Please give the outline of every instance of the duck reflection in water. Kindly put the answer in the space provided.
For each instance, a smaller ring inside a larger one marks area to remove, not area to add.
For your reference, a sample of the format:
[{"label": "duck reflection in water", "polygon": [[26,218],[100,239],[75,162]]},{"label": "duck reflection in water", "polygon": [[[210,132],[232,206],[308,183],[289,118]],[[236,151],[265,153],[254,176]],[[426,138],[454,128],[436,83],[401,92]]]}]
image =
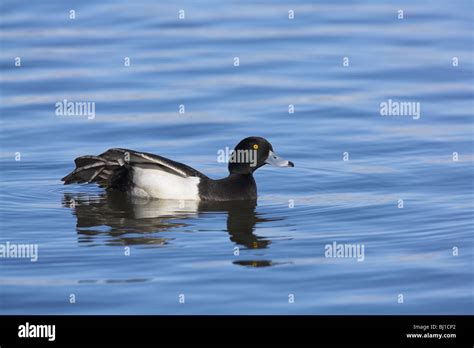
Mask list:
[{"label": "duck reflection in water", "polygon": [[[282,220],[282,218],[264,218],[256,212],[257,200],[214,202],[210,201],[160,200],[134,198],[120,192],[110,192],[97,195],[82,193],[64,193],[62,205],[71,209],[77,220],[76,228],[79,243],[85,243],[89,246],[102,244],[113,245],[150,245],[163,246],[174,240],[157,234],[179,228],[180,230],[184,229],[192,223],[192,219],[204,218],[209,214],[227,213],[227,231],[232,242],[250,249],[260,249],[267,248],[271,242],[268,238],[258,236],[254,233],[256,224],[272,221]],[[233,264],[255,267],[270,266],[274,264],[269,260],[235,260]],[[103,236],[107,237],[104,242]]]}]

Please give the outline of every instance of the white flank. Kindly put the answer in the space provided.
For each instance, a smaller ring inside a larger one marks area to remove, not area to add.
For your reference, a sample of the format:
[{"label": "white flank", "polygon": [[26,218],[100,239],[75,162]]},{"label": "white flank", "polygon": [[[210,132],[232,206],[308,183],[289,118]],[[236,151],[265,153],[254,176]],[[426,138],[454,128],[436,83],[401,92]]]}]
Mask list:
[{"label": "white flank", "polygon": [[137,167],[133,167],[133,179],[134,187],[132,191],[132,195],[140,197],[149,198],[188,200],[199,200],[198,189],[198,185],[201,180],[197,177],[188,177],[184,178],[167,172],[156,169],[145,169]]},{"label": "white flank", "polygon": [[177,168],[166,162],[158,160],[158,159],[150,157],[145,154],[141,153],[137,153],[139,156],[147,160],[148,161],[156,163],[162,165],[171,169],[179,173],[183,176],[185,177],[187,176],[185,172]]}]

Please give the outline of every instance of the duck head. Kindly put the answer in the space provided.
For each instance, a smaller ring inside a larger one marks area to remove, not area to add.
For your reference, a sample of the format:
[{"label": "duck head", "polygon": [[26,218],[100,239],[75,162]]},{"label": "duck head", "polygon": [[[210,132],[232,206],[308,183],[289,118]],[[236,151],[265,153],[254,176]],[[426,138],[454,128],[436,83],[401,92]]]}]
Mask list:
[{"label": "duck head", "polygon": [[257,169],[266,164],[277,167],[294,167],[293,162],[284,159],[276,155],[271,144],[265,139],[261,137],[247,137],[238,143],[230,157],[228,167],[230,174],[252,174]]}]

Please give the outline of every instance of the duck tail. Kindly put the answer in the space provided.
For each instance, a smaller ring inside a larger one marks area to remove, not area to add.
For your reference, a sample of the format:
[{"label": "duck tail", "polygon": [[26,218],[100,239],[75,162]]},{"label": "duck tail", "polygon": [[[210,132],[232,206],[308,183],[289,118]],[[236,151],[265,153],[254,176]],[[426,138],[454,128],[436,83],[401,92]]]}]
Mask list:
[{"label": "duck tail", "polygon": [[112,188],[116,185],[128,170],[124,165],[123,160],[113,158],[104,158],[102,154],[98,156],[82,156],[75,159],[76,168],[70,173],[61,179],[65,185],[75,183],[98,183],[100,187]]}]

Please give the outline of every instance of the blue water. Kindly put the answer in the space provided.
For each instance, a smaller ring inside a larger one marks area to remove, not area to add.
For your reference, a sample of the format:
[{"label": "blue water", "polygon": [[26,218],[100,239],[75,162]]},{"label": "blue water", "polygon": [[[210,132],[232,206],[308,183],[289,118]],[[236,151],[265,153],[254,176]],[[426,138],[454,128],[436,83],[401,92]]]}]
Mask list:
[{"label": "blue water", "polygon": [[[38,244],[38,259],[0,258],[0,314],[241,314],[473,314],[473,76],[473,1],[319,1],[259,1],[181,1],[177,4],[153,1],[1,1],[0,243]],[[173,201],[129,202],[105,195],[100,188],[90,185],[63,186],[59,179],[73,169],[73,159],[84,154],[98,154],[113,146],[155,153],[185,163],[216,179],[227,175],[226,164],[217,162],[217,152],[253,134],[268,138],[277,153],[295,163],[295,168],[262,168],[256,173],[259,195],[257,207],[247,204],[211,205],[205,208]],[[95,102],[95,117],[55,115],[55,104],[61,100]],[[380,116],[380,104],[389,100],[420,103],[420,116]],[[364,245],[364,259],[325,257],[325,247],[334,243]],[[185,20],[177,18],[180,9],[185,9]],[[288,19],[288,10],[294,10],[295,19]],[[404,9],[404,19],[397,19],[399,10]],[[234,66],[234,56],[239,58],[241,66]],[[21,58],[21,66],[15,66],[15,57]],[[130,66],[124,66],[125,57],[130,57]],[[69,19],[71,9],[75,10],[75,19]],[[291,103],[296,112],[287,112]]]}]

